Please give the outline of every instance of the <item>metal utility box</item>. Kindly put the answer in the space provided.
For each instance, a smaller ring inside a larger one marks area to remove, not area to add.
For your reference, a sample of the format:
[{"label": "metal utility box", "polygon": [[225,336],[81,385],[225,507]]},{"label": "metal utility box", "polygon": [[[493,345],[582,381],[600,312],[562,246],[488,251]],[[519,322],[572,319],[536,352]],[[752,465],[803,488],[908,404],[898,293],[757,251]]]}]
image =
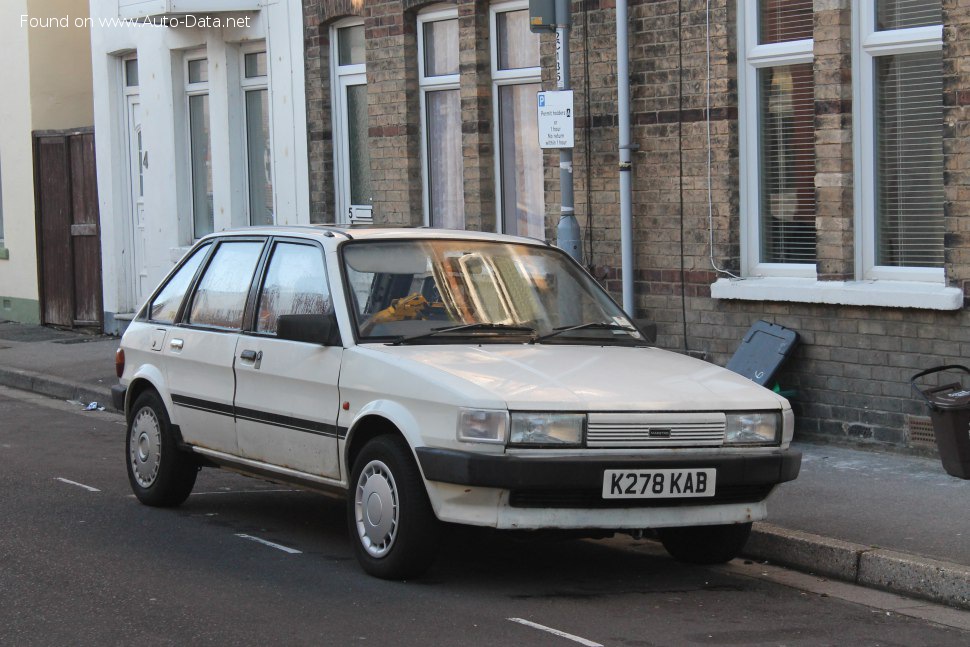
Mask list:
[{"label": "metal utility box", "polygon": [[530,30],[535,33],[548,32],[555,32],[557,23],[556,16],[556,0],[529,0],[529,16]]},{"label": "metal utility box", "polygon": [[798,333],[782,326],[759,320],[753,324],[746,334],[742,342],[728,363],[726,368],[746,377],[763,386],[767,385],[798,343]]}]

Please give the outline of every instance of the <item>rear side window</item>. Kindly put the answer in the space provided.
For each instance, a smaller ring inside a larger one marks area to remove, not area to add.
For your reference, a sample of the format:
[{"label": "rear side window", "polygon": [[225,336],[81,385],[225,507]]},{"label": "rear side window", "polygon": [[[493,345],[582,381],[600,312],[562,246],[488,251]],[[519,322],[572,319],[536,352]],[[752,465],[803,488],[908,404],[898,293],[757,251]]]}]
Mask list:
[{"label": "rear side window", "polygon": [[274,248],[260,295],[256,325],[256,332],[276,333],[278,316],[294,314],[329,314],[333,309],[322,253],[316,246],[290,243],[280,243]]},{"label": "rear side window", "polygon": [[196,249],[173,276],[169,280],[158,294],[152,303],[149,315],[150,320],[161,323],[174,323],[176,317],[184,296],[198,268],[209,249],[209,245],[207,244]]},{"label": "rear side window", "polygon": [[226,241],[219,246],[204,273],[193,296],[188,323],[196,325],[241,330],[246,302],[255,268],[261,254],[263,243],[259,241]]}]

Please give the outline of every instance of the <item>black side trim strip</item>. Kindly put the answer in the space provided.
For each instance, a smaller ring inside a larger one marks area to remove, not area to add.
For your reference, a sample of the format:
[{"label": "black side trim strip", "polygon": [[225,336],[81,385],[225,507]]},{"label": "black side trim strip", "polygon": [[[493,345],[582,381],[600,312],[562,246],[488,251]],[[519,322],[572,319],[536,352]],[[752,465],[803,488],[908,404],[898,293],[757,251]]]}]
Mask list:
[{"label": "black side trim strip", "polygon": [[237,418],[305,432],[313,434],[337,438],[338,434],[336,425],[255,410],[246,408],[236,407],[235,412]]},{"label": "black side trim strip", "polygon": [[343,439],[348,435],[348,428],[333,424],[238,407],[231,405],[180,395],[172,394],[172,400],[175,405],[226,416],[295,430],[321,436]]},{"label": "black side trim strip", "polygon": [[232,404],[226,404],[180,395],[172,394],[172,400],[174,404],[189,408],[206,411],[213,413],[232,417],[234,415]]}]

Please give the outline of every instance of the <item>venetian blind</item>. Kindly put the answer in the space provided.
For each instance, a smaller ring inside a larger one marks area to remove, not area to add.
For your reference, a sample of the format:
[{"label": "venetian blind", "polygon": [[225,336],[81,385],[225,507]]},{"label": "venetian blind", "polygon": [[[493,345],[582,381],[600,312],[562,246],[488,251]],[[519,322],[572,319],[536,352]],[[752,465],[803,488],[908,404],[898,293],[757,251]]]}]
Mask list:
[{"label": "venetian blind", "polygon": [[935,51],[876,57],[876,175],[877,193],[876,216],[877,240],[877,264],[887,266],[941,267],[943,263],[944,205],[942,137],[942,52]]},{"label": "venetian blind", "polygon": [[759,10],[759,44],[768,44],[813,38],[813,0],[761,0]]},{"label": "venetian blind", "polygon": [[880,31],[936,25],[941,24],[942,20],[941,0],[878,0],[876,10],[876,29]]},{"label": "venetian blind", "polygon": [[761,261],[768,263],[814,263],[816,254],[815,215],[815,180],[814,89],[812,63],[764,68],[759,71],[760,100],[761,228]]}]

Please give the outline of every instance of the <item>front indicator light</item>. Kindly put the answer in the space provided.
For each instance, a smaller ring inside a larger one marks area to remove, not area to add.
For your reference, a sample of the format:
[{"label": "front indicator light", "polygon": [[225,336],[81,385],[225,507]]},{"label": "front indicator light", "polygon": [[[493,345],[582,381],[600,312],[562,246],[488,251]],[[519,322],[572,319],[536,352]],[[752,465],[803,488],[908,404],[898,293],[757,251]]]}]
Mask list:
[{"label": "front indicator light", "polygon": [[465,442],[492,443],[504,444],[507,438],[508,426],[508,412],[495,410],[460,409],[457,428],[457,440]]}]

